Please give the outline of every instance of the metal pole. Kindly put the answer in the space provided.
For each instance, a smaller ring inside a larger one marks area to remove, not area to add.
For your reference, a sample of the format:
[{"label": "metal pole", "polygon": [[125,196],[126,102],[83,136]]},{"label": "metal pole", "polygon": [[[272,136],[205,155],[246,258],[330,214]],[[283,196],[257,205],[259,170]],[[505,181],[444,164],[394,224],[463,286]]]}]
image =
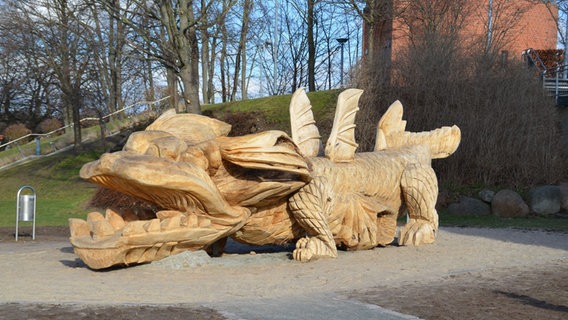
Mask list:
[{"label": "metal pole", "polygon": [[344,45],[348,40],[348,38],[337,38],[339,39],[335,39],[340,43],[341,49],[340,58],[341,64],[340,77],[340,86],[343,87],[343,83],[344,63]]},{"label": "metal pole", "polygon": [[343,64],[344,58],[344,45],[342,42],[341,47],[341,63],[340,78],[340,82],[342,88],[343,86],[343,79],[344,63]]}]

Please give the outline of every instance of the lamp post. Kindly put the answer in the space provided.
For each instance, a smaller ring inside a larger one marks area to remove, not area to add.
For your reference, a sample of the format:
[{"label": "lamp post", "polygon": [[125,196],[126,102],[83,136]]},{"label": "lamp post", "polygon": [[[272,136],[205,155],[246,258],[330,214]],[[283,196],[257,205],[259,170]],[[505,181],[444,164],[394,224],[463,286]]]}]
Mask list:
[{"label": "lamp post", "polygon": [[337,42],[340,44],[341,48],[341,53],[340,58],[341,62],[340,81],[340,86],[343,87],[343,70],[344,52],[344,45],[348,40],[348,38],[336,38]]}]

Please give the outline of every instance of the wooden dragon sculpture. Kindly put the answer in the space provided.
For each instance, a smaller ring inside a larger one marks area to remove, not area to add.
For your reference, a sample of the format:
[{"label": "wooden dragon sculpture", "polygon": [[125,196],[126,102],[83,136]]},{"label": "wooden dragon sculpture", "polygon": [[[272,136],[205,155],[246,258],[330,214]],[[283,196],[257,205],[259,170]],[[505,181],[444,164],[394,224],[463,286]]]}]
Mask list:
[{"label": "wooden dragon sculpture", "polygon": [[[296,241],[293,259],[303,261],[324,257],[337,257],[337,247],[349,250],[369,249],[377,246],[390,244],[398,236],[399,245],[433,243],[439,223],[435,207],[438,191],[436,175],[431,167],[431,159],[447,157],[455,151],[460,141],[460,129],[455,126],[417,133],[407,132],[402,118],[403,108],[399,101],[391,105],[378,124],[375,152],[355,153],[354,122],[362,90],[348,89],[339,95],[333,128],[325,148],[325,157],[318,157],[321,147],[320,138],[306,94],[302,88],[293,95],[290,108],[292,138],[282,131],[270,131],[238,137],[226,137],[232,126],[220,121],[195,114],[177,114],[172,110],[165,113],[143,131],[132,133],[122,151],[102,155],[99,160],[87,164],[80,170],[81,177],[104,187],[145,200],[160,208],[151,219],[142,218],[131,211],[107,209],[105,216],[97,212],[89,213],[86,220],[70,219],[70,240],[76,253],[90,268],[99,269],[117,265],[125,266],[153,261],[184,251],[222,247],[228,237],[240,242],[254,245],[279,244]],[[402,213],[408,214],[407,224],[397,228],[397,220]]]}]

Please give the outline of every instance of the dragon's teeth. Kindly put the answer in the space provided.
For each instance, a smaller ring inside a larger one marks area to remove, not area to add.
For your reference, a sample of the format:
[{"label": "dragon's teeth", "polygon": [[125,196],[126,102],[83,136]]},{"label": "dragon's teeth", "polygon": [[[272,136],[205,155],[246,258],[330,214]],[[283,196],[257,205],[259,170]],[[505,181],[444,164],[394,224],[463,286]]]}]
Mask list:
[{"label": "dragon's teeth", "polygon": [[180,226],[185,227],[189,226],[188,225],[188,217],[184,215],[183,215],[180,220]]},{"label": "dragon's teeth", "polygon": [[202,228],[207,227],[209,227],[211,225],[211,221],[210,219],[203,217],[205,218],[200,219],[198,225],[198,226]]},{"label": "dragon's teeth", "polygon": [[98,220],[100,221],[96,221],[92,222],[92,225],[91,230],[93,234],[93,239],[102,238],[104,238],[113,235],[115,231],[112,225],[108,221],[104,220]]},{"label": "dragon's teeth", "polygon": [[166,257],[171,255],[171,252],[174,247],[177,243],[178,242],[167,242],[169,243],[165,243],[161,246],[160,246],[155,255],[161,258]]},{"label": "dragon's teeth", "polygon": [[148,248],[143,252],[143,254],[138,257],[138,263],[146,262],[148,261],[155,260],[156,254],[158,252],[159,248],[159,246],[156,246],[155,244],[155,246]]},{"label": "dragon's teeth", "polygon": [[198,219],[196,215],[194,214],[190,214],[187,218],[187,226],[190,227],[197,227],[198,225]]},{"label": "dragon's teeth", "polygon": [[163,220],[161,223],[161,227],[162,231],[172,230],[179,229],[181,225],[181,215],[179,215]]},{"label": "dragon's teeth", "polygon": [[87,215],[87,221],[88,223],[92,223],[96,221],[104,220],[105,219],[103,215],[99,212],[92,212]]},{"label": "dragon's teeth", "polygon": [[163,211],[158,211],[156,214],[157,218],[158,218],[161,220],[163,220],[177,216],[181,216],[182,214],[181,212],[172,210],[161,210]]},{"label": "dragon's teeth", "polygon": [[160,219],[152,219],[144,224],[144,228],[146,232],[159,232],[161,229],[161,224]]},{"label": "dragon's teeth", "polygon": [[105,219],[111,224],[114,229],[114,230],[118,230],[124,228],[125,224],[126,224],[124,220],[119,214],[114,211],[110,209],[107,209]]},{"label": "dragon's teeth", "polygon": [[124,260],[126,264],[129,264],[138,263],[143,260],[143,257],[148,248],[140,247],[142,248],[134,248],[127,252],[127,253]]},{"label": "dragon's teeth", "polygon": [[69,218],[70,236],[73,237],[81,237],[90,235],[90,230],[89,225],[85,220],[73,218]]},{"label": "dragon's teeth", "polygon": [[144,226],[147,222],[148,221],[139,220],[135,221],[132,221],[126,224],[124,228],[123,229],[122,234],[123,236],[127,236],[145,233],[146,231],[144,228]]}]

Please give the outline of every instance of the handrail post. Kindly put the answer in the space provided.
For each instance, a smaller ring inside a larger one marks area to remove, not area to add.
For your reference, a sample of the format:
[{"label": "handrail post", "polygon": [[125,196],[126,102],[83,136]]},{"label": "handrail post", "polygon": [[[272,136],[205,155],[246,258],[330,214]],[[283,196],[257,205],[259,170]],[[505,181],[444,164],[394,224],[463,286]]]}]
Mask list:
[{"label": "handrail post", "polygon": [[559,78],[560,68],[558,65],[556,69],[555,82],[555,100],[557,105],[558,105],[559,95]]}]

